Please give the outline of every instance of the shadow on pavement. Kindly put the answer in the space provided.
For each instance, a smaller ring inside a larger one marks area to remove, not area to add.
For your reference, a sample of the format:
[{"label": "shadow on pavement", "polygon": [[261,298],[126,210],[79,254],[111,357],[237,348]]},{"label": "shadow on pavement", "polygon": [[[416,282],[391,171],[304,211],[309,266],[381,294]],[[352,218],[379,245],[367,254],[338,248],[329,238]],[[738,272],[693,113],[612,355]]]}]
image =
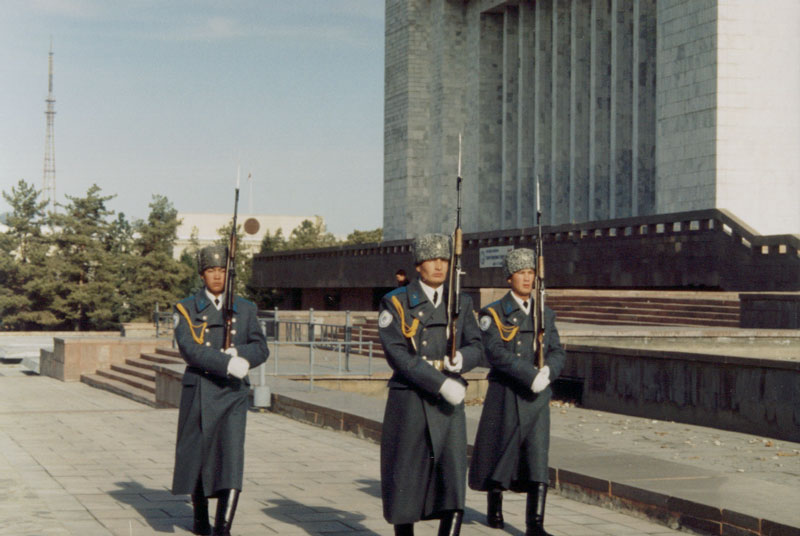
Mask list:
[{"label": "shadow on pavement", "polygon": [[[369,479],[363,479],[354,481],[359,486],[358,490],[377,498],[381,498],[381,488],[379,480]],[[463,525],[482,525],[486,526],[485,513],[468,507],[464,511],[464,518]],[[504,531],[501,534],[509,534],[519,536],[524,536],[525,530],[520,530],[506,522]]]},{"label": "shadow on pavement", "polygon": [[147,488],[135,481],[123,481],[114,483],[121,489],[109,492],[109,495],[118,501],[134,508],[154,531],[161,532],[174,533],[176,527],[185,530],[191,530],[193,513],[191,505],[187,503],[188,496],[173,495],[168,490]]},{"label": "shadow on pavement", "polygon": [[263,509],[264,513],[271,518],[281,522],[295,526],[304,530],[309,534],[318,534],[324,532],[353,532],[365,535],[378,535],[364,526],[359,522],[365,519],[365,515],[340,510],[326,506],[310,506],[288,499],[268,500],[269,507]]}]

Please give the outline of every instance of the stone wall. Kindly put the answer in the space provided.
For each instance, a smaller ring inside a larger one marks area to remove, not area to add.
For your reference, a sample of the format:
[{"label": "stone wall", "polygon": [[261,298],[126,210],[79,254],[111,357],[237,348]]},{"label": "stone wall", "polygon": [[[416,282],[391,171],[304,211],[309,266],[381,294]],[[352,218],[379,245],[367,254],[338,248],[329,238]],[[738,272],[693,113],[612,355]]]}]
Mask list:
[{"label": "stone wall", "polygon": [[589,408],[618,413],[725,429],[791,441],[800,441],[800,366],[799,362],[690,353],[586,346],[567,344],[568,360],[562,375],[583,382],[583,405]]},{"label": "stone wall", "polygon": [[53,352],[42,351],[40,355],[40,374],[65,381],[79,381],[82,374],[90,374],[99,369],[108,369],[113,364],[123,364],[128,358],[138,358],[142,352],[153,352],[160,341],[155,339],[93,338],[79,339],[55,337]]}]

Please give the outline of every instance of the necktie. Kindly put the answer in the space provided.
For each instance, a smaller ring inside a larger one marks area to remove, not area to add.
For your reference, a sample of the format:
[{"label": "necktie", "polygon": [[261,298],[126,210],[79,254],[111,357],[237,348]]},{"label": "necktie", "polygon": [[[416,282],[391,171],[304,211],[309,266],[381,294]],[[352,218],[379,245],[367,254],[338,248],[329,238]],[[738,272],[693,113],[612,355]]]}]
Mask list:
[{"label": "necktie", "polygon": [[438,299],[438,291],[435,291],[434,293],[433,300],[433,304],[436,308],[437,305]]},{"label": "necktie", "polygon": [[523,302],[523,306],[526,312],[528,311],[528,303],[529,302],[525,301]]},{"label": "necktie", "polygon": [[219,306],[220,301],[219,298],[215,298],[214,302],[216,307],[218,308]]}]

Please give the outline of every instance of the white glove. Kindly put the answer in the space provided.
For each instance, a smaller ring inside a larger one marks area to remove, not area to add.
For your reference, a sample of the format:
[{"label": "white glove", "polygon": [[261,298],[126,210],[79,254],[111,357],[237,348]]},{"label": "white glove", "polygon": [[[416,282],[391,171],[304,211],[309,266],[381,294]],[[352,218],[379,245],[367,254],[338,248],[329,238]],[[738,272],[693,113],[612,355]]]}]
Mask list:
[{"label": "white glove", "polygon": [[461,383],[451,378],[447,378],[442,385],[439,392],[447,402],[454,406],[459,405],[465,399],[465,386]]},{"label": "white glove", "polygon": [[238,352],[234,345],[228,348],[223,352],[233,357],[238,357]]},{"label": "white glove", "polygon": [[230,375],[239,379],[243,379],[247,374],[249,370],[250,366],[249,362],[245,359],[237,356],[233,356],[228,363],[227,372]]},{"label": "white glove", "polygon": [[456,358],[452,360],[454,364],[451,364],[451,360],[447,357],[445,357],[444,362],[444,367],[446,371],[460,373],[463,366],[463,357],[460,351],[457,351],[455,357]]},{"label": "white glove", "polygon": [[550,371],[549,366],[545,366],[540,369],[532,384],[531,389],[534,393],[539,393],[543,391],[550,383]]}]

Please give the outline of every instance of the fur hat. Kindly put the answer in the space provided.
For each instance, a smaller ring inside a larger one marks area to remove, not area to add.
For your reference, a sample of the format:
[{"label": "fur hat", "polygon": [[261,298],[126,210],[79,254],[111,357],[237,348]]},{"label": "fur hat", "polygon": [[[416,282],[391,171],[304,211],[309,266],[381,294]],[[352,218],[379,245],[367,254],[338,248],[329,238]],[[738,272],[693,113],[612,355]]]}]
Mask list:
[{"label": "fur hat", "polygon": [[528,268],[536,270],[536,257],[534,249],[521,248],[512,250],[505,256],[503,264],[504,271],[506,278],[510,278],[515,272]]},{"label": "fur hat", "polygon": [[416,238],[413,244],[413,248],[415,264],[419,264],[427,260],[441,258],[449,260],[451,255],[451,243],[449,235],[439,234],[426,234]]},{"label": "fur hat", "polygon": [[216,267],[221,267],[226,268],[228,252],[227,246],[219,245],[212,245],[202,248],[198,253],[198,270],[201,276],[206,269]]}]

